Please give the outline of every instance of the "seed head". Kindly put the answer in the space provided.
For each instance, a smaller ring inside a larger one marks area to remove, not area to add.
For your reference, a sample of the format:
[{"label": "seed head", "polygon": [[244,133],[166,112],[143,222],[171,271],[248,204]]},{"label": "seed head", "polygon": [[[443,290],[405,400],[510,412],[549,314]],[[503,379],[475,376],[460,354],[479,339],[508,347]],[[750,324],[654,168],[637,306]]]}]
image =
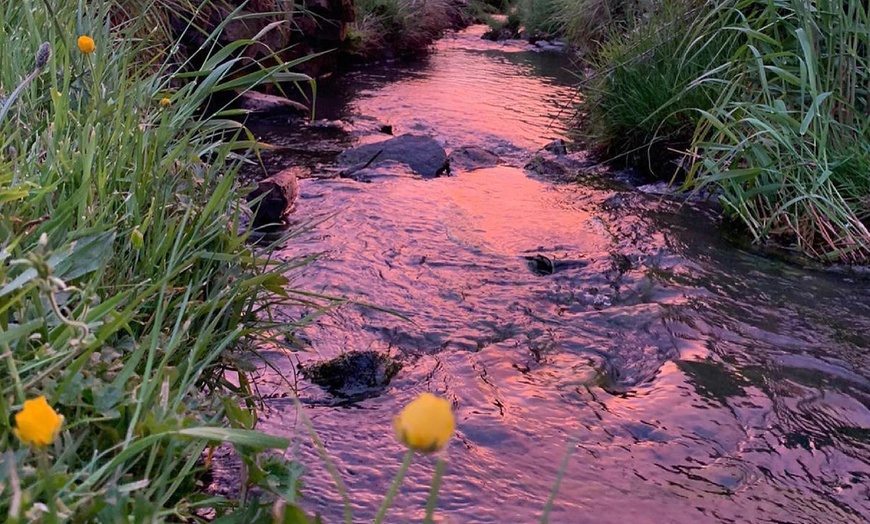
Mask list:
[{"label": "seed head", "polygon": [[42,70],[46,66],[51,55],[51,45],[47,42],[43,42],[39,47],[36,56],[36,61],[35,68],[38,70]]}]

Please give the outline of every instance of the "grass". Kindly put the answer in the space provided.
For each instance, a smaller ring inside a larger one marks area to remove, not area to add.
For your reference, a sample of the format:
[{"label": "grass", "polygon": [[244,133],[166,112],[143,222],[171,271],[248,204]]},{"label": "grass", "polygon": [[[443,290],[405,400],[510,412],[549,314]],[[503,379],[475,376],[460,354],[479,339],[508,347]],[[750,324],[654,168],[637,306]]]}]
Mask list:
[{"label": "grass", "polygon": [[518,0],[515,8],[524,29],[524,33],[530,36],[549,36],[559,34],[562,26],[556,18],[559,9],[558,0]]},{"label": "grass", "polygon": [[[244,485],[255,485],[281,500],[294,500],[296,485],[280,481],[291,477],[293,465],[260,452],[287,447],[287,440],[258,433],[252,394],[245,373],[247,356],[257,340],[280,328],[267,322],[269,309],[278,303],[310,300],[287,289],[286,266],[271,261],[267,249],[254,251],[242,230],[248,212],[234,176],[254,144],[229,110],[208,117],[200,109],[214,92],[253,85],[277,77],[292,79],[283,66],[268,68],[231,57],[231,51],[252,43],[242,41],[226,52],[212,46],[220,28],[206,39],[207,68],[188,72],[172,47],[149,22],[164,5],[142,4],[136,16],[109,23],[122,5],[106,0],[75,4],[24,0],[0,6],[0,87],[4,99],[0,128],[0,394],[0,512],[7,521],[197,521],[206,507],[217,517],[240,508],[260,512],[254,498],[231,500],[208,496],[202,489],[205,450],[220,441],[235,446],[246,466]],[[47,448],[30,448],[13,436],[13,417],[25,400],[43,395],[66,419],[60,437]],[[75,43],[79,34],[91,35],[97,44],[94,54],[81,54]],[[52,53],[40,55],[38,68],[34,54],[46,41]],[[227,371],[235,372],[239,381],[227,380]]]},{"label": "grass", "polygon": [[682,157],[687,188],[713,188],[728,214],[740,221],[755,242],[827,262],[866,263],[870,260],[870,174],[870,110],[868,106],[870,78],[870,39],[868,11],[865,3],[831,0],[809,4],[792,0],[736,0],[706,3],[681,0],[660,3],[621,32],[609,37],[597,54],[595,75],[587,87],[587,133],[608,159],[618,158],[668,180],[680,171],[671,161]]},{"label": "grass", "polygon": [[580,132],[589,142],[597,145],[600,156],[618,164],[636,166],[653,178],[670,179],[678,172],[675,162],[679,160],[690,145],[698,120],[697,108],[710,108],[719,96],[719,86],[711,82],[696,84],[698,78],[727,62],[736,45],[732,35],[720,34],[713,38],[706,38],[700,29],[710,11],[684,2],[663,5],[646,19],[625,33],[613,33],[603,44],[593,59],[595,73],[584,86],[589,116]]},{"label": "grass", "polygon": [[693,149],[698,159],[692,173],[694,186],[714,186],[722,191],[721,201],[732,215],[740,219],[756,242],[767,242],[827,262],[866,263],[870,260],[870,207],[870,31],[870,18],[866,3],[835,0],[808,5],[798,1],[768,2],[728,2],[718,7],[709,31],[745,34],[745,42],[731,58],[728,68],[708,75],[701,82],[721,85],[721,96],[708,111],[702,111]]},{"label": "grass", "polygon": [[347,49],[349,53],[362,60],[376,60],[419,55],[425,52],[431,44],[447,30],[462,24],[470,16],[463,4],[454,0],[358,0],[355,4],[358,19],[349,31]]}]

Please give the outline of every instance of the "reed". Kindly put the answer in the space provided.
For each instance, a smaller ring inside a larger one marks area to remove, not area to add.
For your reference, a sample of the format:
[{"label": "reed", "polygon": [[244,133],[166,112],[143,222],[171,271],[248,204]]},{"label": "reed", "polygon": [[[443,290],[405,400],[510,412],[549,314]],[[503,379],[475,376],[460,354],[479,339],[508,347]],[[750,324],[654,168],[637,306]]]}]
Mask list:
[{"label": "reed", "polygon": [[828,262],[866,263],[870,254],[868,226],[870,194],[870,140],[870,93],[868,12],[865,3],[837,0],[815,2],[748,0],[700,3],[682,0],[659,3],[652,12],[632,29],[611,36],[598,53],[593,80],[587,86],[588,133],[609,159],[621,158],[654,172],[660,178],[671,179],[679,170],[672,164],[659,162],[682,157],[681,166],[687,167],[686,188],[715,190],[727,213],[740,220],[754,241]]}]

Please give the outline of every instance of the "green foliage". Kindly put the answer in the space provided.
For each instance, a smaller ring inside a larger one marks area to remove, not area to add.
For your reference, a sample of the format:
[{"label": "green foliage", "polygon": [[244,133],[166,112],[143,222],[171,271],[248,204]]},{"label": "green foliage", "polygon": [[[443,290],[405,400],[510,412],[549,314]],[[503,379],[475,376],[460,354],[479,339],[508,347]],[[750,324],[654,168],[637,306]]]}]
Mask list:
[{"label": "green foliage", "polygon": [[610,36],[634,29],[637,26],[649,24],[648,16],[654,5],[661,3],[650,0],[555,0],[555,11],[552,17],[560,31],[568,41],[586,51],[595,51],[608,41]]},{"label": "green foliage", "polygon": [[639,22],[659,3],[651,0],[517,0],[514,12],[519,19],[527,36],[563,37],[570,43],[584,51],[595,51],[613,35],[619,35]]},{"label": "green foliage", "polygon": [[348,51],[364,59],[381,59],[385,57],[411,55],[419,54],[446,30],[468,15],[461,5],[451,0],[429,0],[422,2],[415,0],[358,0],[355,5],[357,13],[357,19],[350,32]]},{"label": "green foliage", "polygon": [[556,18],[559,9],[558,0],[519,0],[516,9],[525,31],[529,35],[554,35],[559,33],[561,29],[561,25]]},{"label": "green foliage", "polygon": [[740,219],[758,243],[770,239],[785,247],[821,260],[866,263],[870,255],[870,137],[870,20],[866,2],[830,0],[809,4],[793,0],[772,2],[728,1],[718,7],[710,32],[739,32],[745,39],[726,69],[710,73],[698,83],[717,84],[722,94],[714,106],[704,112],[695,137],[695,150],[700,159],[691,173],[696,186],[714,185],[723,191],[721,199],[727,210]]},{"label": "green foliage", "polygon": [[[714,187],[727,211],[744,224],[756,242],[768,242],[825,261],[866,262],[870,256],[870,233],[868,229],[870,194],[870,106],[869,20],[866,3],[835,0],[807,4],[796,0],[735,0],[698,5],[686,0],[662,3],[645,22],[610,40],[601,50],[587,101],[591,135],[609,157],[622,156],[631,162],[655,169],[650,160],[667,158],[667,152],[691,150],[692,165],[686,187]],[[668,170],[659,170],[657,175],[669,177]]]},{"label": "green foliage", "polygon": [[[282,266],[253,250],[240,226],[246,213],[234,177],[253,141],[238,122],[201,114],[206,100],[217,91],[252,85],[283,74],[283,67],[244,69],[231,52],[212,49],[216,33],[202,45],[208,56],[204,69],[185,74],[181,55],[160,39],[133,37],[149,35],[151,15],[147,10],[117,26],[109,22],[120,5],[114,2],[58,3],[24,0],[0,5],[0,93],[11,93],[31,71],[38,73],[8,105],[0,126],[0,490],[0,512],[8,521],[153,521],[195,519],[200,508],[214,508],[219,516],[245,502],[208,498],[199,485],[206,468],[201,458],[207,446],[222,443],[236,447],[247,465],[250,480],[281,497],[288,488],[261,471],[261,450],[286,447],[288,441],[255,432],[251,407],[238,408],[239,399],[251,398],[239,351],[271,327],[262,321],[276,302],[295,300]],[[29,449],[12,435],[12,417],[26,399],[42,395],[66,420],[60,439],[46,449]],[[44,40],[53,50],[44,69],[34,68],[34,52]],[[74,45],[80,33],[94,37],[97,51],[85,56]],[[225,371],[237,372],[238,383],[228,382]],[[227,77],[234,68],[241,77]]]},{"label": "green foliage", "polygon": [[708,10],[679,1],[662,5],[648,20],[635,25],[631,31],[613,34],[594,58],[595,74],[587,83],[584,90],[590,115],[582,132],[594,143],[599,145],[605,158],[640,167],[658,178],[669,178],[675,174],[675,168],[669,161],[688,147],[698,120],[697,108],[710,108],[718,98],[720,87],[713,83],[695,83],[698,78],[727,62],[736,45],[734,35],[721,33],[709,38],[704,33]]}]

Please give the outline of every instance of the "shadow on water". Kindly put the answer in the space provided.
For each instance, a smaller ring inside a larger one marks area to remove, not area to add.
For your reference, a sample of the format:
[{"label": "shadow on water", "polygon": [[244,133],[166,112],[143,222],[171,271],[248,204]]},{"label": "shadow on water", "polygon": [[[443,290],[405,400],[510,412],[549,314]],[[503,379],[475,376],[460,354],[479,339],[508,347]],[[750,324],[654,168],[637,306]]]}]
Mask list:
[{"label": "shadow on water", "polygon": [[[507,165],[432,180],[388,179],[366,185],[346,180],[304,180],[297,215],[302,219],[337,215],[285,247],[283,257],[322,251],[322,261],[293,275],[295,285],[311,291],[350,297],[407,315],[413,323],[370,308],[346,306],[295,335],[311,343],[310,352],[288,356],[275,349],[269,353],[277,370],[263,371],[259,389],[268,396],[261,429],[302,438],[286,381],[295,374],[296,359],[313,363],[351,350],[387,352],[403,366],[383,392],[357,402],[335,401],[325,390],[301,380],[298,394],[348,485],[358,521],[371,520],[403,453],[392,434],[391,419],[401,406],[424,390],[450,398],[459,420],[452,444],[438,512],[449,522],[536,522],[570,441],[574,452],[550,521],[611,523],[784,522],[859,523],[870,519],[870,285],[848,276],[809,272],[742,251],[722,241],[709,208],[630,191],[583,184],[557,184],[527,176],[516,164],[566,129],[559,115],[575,94],[558,58],[478,40],[477,28],[441,42],[426,63],[356,72],[337,80],[339,103],[334,118],[382,120],[402,132],[430,133],[449,148],[475,144],[501,153]],[[310,444],[303,439],[294,451],[309,469],[305,479],[305,503],[333,523],[341,520],[340,498]],[[414,465],[388,521],[420,521],[434,463],[428,457]],[[534,271],[529,262],[539,256],[553,262],[553,271]],[[290,134],[267,123],[261,131],[275,141]],[[309,312],[278,312],[293,321]]]}]

